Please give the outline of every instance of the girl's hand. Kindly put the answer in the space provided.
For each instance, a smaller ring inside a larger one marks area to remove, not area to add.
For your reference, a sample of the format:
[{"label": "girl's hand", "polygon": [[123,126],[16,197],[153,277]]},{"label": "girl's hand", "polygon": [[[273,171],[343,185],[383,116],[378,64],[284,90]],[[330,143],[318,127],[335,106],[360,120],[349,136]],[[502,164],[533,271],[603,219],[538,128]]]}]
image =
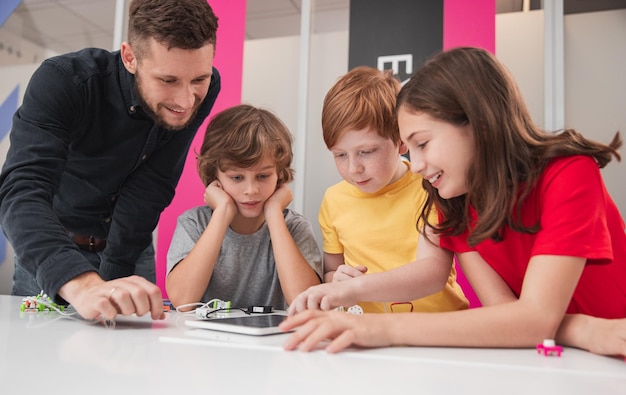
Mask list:
[{"label": "girl's hand", "polygon": [[578,314],[566,317],[570,324],[575,325],[576,336],[575,337],[576,341],[569,342],[573,346],[587,350],[593,353],[602,355],[626,357],[626,318],[616,319],[607,319]]},{"label": "girl's hand", "polygon": [[360,276],[366,273],[368,269],[367,267],[362,265],[354,267],[350,266],[351,265],[341,264],[337,269],[333,275],[332,281],[335,282],[348,280],[352,278]]},{"label": "girl's hand", "polygon": [[306,310],[331,310],[340,306],[350,306],[355,304],[359,301],[354,299],[354,293],[352,289],[353,282],[338,282],[326,283],[310,287],[305,291],[299,294],[291,303],[287,311],[290,316]]},{"label": "girl's hand", "polygon": [[363,347],[384,347],[393,345],[388,331],[389,325],[385,325],[384,319],[389,316],[382,314],[369,314],[357,315],[341,312],[306,311],[288,318],[280,324],[280,328],[284,331],[296,330],[287,340],[283,347],[287,350],[311,351],[320,343],[328,340],[332,340],[324,349],[331,353],[335,353],[353,345]]},{"label": "girl's hand", "polygon": [[265,203],[264,208],[264,212],[266,216],[269,210],[275,209],[282,213],[283,210],[290,204],[293,199],[293,194],[290,188],[285,184],[280,184],[276,189],[273,194],[269,197]]}]

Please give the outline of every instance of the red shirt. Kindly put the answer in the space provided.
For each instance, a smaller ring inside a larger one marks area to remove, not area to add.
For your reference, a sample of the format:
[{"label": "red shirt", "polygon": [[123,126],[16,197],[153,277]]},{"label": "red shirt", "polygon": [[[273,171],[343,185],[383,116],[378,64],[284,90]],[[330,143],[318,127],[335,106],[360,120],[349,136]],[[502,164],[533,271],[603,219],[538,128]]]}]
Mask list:
[{"label": "red shirt", "polygon": [[[488,239],[471,248],[467,244],[468,231],[459,236],[441,237],[440,246],[457,253],[476,251],[504,280],[519,298],[524,277],[530,258],[535,255],[552,255],[586,257],[587,262],[568,308],[567,313],[582,313],[605,318],[626,318],[626,240],[625,225],[618,209],[606,189],[597,164],[592,157],[579,155],[553,159],[546,167],[537,184],[522,206],[522,223],[526,225],[540,223],[540,230],[533,234],[521,234],[506,227],[503,241],[498,242]],[[475,218],[477,213],[472,207],[469,214]]]}]

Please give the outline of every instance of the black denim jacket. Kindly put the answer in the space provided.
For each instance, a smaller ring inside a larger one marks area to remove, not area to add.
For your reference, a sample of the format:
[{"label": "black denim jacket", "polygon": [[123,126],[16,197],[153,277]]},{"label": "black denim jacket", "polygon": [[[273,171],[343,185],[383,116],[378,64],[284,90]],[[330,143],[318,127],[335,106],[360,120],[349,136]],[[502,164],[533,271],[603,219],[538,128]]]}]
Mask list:
[{"label": "black denim jacket", "polygon": [[43,62],[31,78],[21,106],[15,113],[10,134],[10,147],[0,178],[0,215],[1,225],[20,262],[34,277],[48,295],[55,297],[60,287],[75,276],[95,269],[70,240],[66,231],[108,239],[99,273],[106,280],[133,274],[136,258],[150,243],[161,212],[171,202],[191,143],[198,128],[208,115],[220,91],[220,75],[214,68],[208,93],[195,118],[186,129],[171,132],[159,127],[140,109],[134,86],[134,77],[124,67],[119,53],[96,49],[86,49],[78,52],[55,57]]}]

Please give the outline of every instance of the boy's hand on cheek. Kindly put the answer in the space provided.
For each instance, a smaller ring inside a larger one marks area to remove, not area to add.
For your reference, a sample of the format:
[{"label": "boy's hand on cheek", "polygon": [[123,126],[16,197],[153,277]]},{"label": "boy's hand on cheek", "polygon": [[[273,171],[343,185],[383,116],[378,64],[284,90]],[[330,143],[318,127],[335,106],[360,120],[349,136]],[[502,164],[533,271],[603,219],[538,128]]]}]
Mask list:
[{"label": "boy's hand on cheek", "polygon": [[293,194],[290,188],[285,184],[280,184],[272,195],[268,199],[265,203],[264,208],[266,215],[269,209],[276,208],[281,212],[290,204],[293,199]]},{"label": "boy's hand on cheek", "polygon": [[225,208],[233,217],[237,212],[237,207],[234,201],[230,195],[222,189],[221,185],[218,180],[215,180],[206,187],[204,194],[204,202],[211,208],[215,211],[219,208]]}]

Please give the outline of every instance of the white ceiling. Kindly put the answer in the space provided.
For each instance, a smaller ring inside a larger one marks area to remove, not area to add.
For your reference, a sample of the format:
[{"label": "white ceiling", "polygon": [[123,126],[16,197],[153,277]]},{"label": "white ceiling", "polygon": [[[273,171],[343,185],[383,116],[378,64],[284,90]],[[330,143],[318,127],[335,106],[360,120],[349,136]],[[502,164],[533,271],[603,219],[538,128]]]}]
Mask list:
[{"label": "white ceiling", "polygon": [[7,28],[27,40],[41,47],[48,48],[56,52],[64,52],[88,46],[100,46],[108,49],[112,46],[115,9],[115,1],[107,0],[23,0],[7,22]]},{"label": "white ceiling", "polygon": [[[296,35],[300,33],[301,0],[247,0],[246,19],[246,39],[256,39]],[[347,30],[349,25],[349,10],[350,0],[310,0],[314,15],[312,23],[313,31],[319,33],[342,30]]]},{"label": "white ceiling", "polygon": [[[20,37],[35,45],[60,53],[76,50],[85,47],[113,48],[116,0],[22,0],[22,2],[0,30],[0,42],[9,40],[9,36]],[[299,34],[301,0],[247,0],[246,39],[255,39]],[[314,11],[322,17],[313,28],[320,32],[347,29],[349,0],[312,0]],[[19,49],[18,43],[3,43],[4,51],[12,44],[14,56]]]}]

